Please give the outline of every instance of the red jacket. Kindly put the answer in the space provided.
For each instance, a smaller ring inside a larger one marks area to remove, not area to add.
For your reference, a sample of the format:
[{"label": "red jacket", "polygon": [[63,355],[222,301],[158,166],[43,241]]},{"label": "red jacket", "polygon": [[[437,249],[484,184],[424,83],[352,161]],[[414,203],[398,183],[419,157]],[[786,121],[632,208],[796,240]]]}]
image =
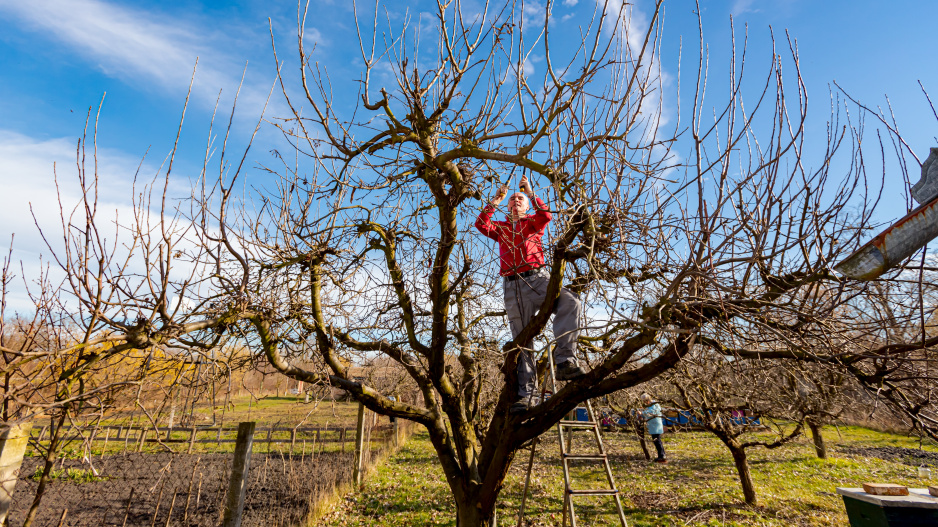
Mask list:
[{"label": "red jacket", "polygon": [[508,217],[505,221],[492,221],[491,218],[497,208],[490,204],[483,209],[475,223],[475,227],[484,235],[498,242],[500,257],[500,275],[507,276],[537,268],[545,264],[542,239],[546,227],[552,217],[543,201],[539,197],[534,197],[533,202],[535,213],[520,219],[513,224]]}]

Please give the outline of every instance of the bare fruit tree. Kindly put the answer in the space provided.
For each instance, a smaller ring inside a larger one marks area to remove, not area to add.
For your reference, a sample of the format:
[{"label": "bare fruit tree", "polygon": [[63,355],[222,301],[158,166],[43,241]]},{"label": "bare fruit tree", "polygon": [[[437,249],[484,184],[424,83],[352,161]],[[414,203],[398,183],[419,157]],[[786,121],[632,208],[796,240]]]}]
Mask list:
[{"label": "bare fruit tree", "polygon": [[[217,329],[229,319],[211,316],[205,305],[189,304],[189,299],[213,298],[203,292],[207,250],[190,236],[197,226],[168,203],[167,194],[171,161],[162,176],[136,188],[127,205],[112,210],[101,196],[101,176],[98,171],[96,135],[98,119],[90,108],[85,132],[77,144],[75,164],[78,174],[55,179],[59,193],[57,228],[46,225],[38,230],[50,256],[40,277],[18,275],[10,255],[4,258],[0,302],[0,364],[3,368],[2,421],[6,425],[30,422],[44,433],[46,440],[34,442],[44,462],[36,494],[25,520],[27,527],[34,521],[58,454],[69,442],[86,441],[86,448],[104,420],[119,411],[140,411],[154,428],[161,413],[172,412],[179,391],[186,385],[188,404],[239,364],[223,350],[228,335]],[[29,307],[11,315],[7,302],[17,288]],[[80,198],[76,204],[66,201],[76,183]]]},{"label": "bare fruit tree", "polygon": [[[702,51],[687,126],[662,127],[663,82],[659,64],[661,1],[652,6],[647,26],[635,27],[630,7],[613,1],[599,7],[576,49],[556,49],[551,38],[550,1],[539,19],[526,15],[521,2],[479,9],[454,1],[439,3],[434,27],[386,27],[358,20],[363,68],[356,102],[334,92],[328,76],[305,47],[303,5],[298,26],[299,60],[284,63],[299,68],[300,92],[284,73],[280,85],[294,115],[275,122],[296,150],[266,169],[281,176],[275,191],[261,195],[261,206],[218,229],[218,242],[231,251],[226,284],[237,285],[238,301],[251,309],[252,341],[282,373],[302,380],[329,380],[378,413],[414,420],[427,428],[455,500],[459,526],[490,523],[501,486],[518,447],[545,431],[580,402],[643,383],[671,369],[694,349],[745,360],[770,351],[797,360],[824,360],[790,352],[813,337],[805,328],[831,315],[845,299],[829,266],[859,242],[875,201],[861,166],[849,162],[858,152],[858,131],[833,115],[826,145],[814,160],[803,159],[807,96],[794,47],[771,57],[755,83],[743,82],[744,53],[732,56],[730,94],[714,105],[706,91],[706,58]],[[549,250],[550,286],[538,313],[515,339],[505,329],[495,249],[471,227],[481,208],[498,187],[528,175],[553,214]],[[517,392],[516,366],[522,346],[543,353],[557,337],[545,328],[563,283],[580,295],[587,307],[579,343],[592,371],[519,417],[507,412]],[[407,403],[376,388],[360,370],[380,355],[390,360],[419,389],[420,401]],[[225,206],[206,197],[203,208],[224,225]],[[535,57],[545,72],[529,75],[526,65]],[[314,359],[325,371],[296,365]],[[235,183],[226,180],[219,194],[226,197]]]},{"label": "bare fruit tree", "polygon": [[[729,92],[715,97],[707,91],[707,58],[701,34],[698,62],[680,116],[665,127],[664,107],[670,96],[660,65],[662,1],[652,3],[641,26],[631,5],[616,1],[600,3],[576,46],[554,46],[550,1],[540,13],[521,2],[477,5],[453,0],[438,2],[433,24],[381,23],[356,19],[363,65],[357,94],[338,92],[306,43],[306,4],[299,9],[296,59],[283,60],[279,84],[289,114],[266,118],[280,128],[289,149],[277,149],[261,175],[246,185],[248,153],[233,157],[210,136],[205,167],[192,199],[179,208],[140,206],[123,246],[134,247],[133,266],[106,259],[100,278],[87,281],[94,257],[66,270],[82,303],[106,293],[107,302],[85,314],[98,322],[92,341],[110,346],[79,361],[85,369],[125,352],[177,345],[202,352],[230,337],[288,377],[342,388],[374,412],[417,422],[426,428],[454,497],[458,526],[491,524],[505,477],[519,447],[546,431],[581,402],[658,379],[692,353],[738,364],[762,357],[845,365],[862,374],[875,356],[845,354],[841,341],[824,340],[823,333],[863,290],[835,276],[830,267],[861,241],[877,197],[862,161],[885,154],[882,143],[860,141],[862,128],[840,120],[840,102],[834,102],[828,134],[805,155],[807,94],[798,70],[799,52],[787,41],[768,57],[761,72],[747,68],[743,45],[729,58]],[[518,181],[528,177],[554,217],[545,241],[550,283],[537,315],[513,339],[505,321],[496,247],[472,227],[483,206],[502,185]],[[558,338],[546,326],[563,285],[581,297],[584,307],[578,344],[591,370],[537,406],[515,416],[507,411],[517,395],[517,365],[522,348],[543,356]],[[923,347],[919,344],[889,355],[895,362]],[[160,221],[144,222],[154,209]]]},{"label": "bare fruit tree", "polygon": [[765,411],[777,410],[784,394],[777,389],[778,365],[770,363],[747,362],[743,365],[734,364],[729,360],[716,360],[705,355],[685,358],[681,365],[668,374],[673,395],[667,402],[684,412],[692,422],[716,436],[730,452],[742,487],[745,503],[754,506],[759,504],[748,458],[748,450],[754,448],[776,449],[801,436],[804,420],[777,422],[769,419],[773,417],[784,417],[781,412],[770,414]]}]

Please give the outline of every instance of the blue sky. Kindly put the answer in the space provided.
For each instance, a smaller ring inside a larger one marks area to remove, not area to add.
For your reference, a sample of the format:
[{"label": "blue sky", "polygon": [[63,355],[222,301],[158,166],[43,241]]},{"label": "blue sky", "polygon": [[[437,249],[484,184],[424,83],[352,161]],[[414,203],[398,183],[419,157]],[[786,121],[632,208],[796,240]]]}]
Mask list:
[{"label": "blue sky", "polygon": [[[117,210],[127,207],[131,180],[145,154],[140,176],[151,179],[171,148],[196,59],[198,65],[171,192],[183,197],[201,165],[215,101],[225,122],[243,74],[244,78],[235,119],[234,147],[241,146],[256,123],[274,79],[275,64],[271,51],[269,24],[273,27],[280,57],[295,69],[297,4],[292,0],[252,1],[0,0],[0,180],[6,199],[0,210],[0,246],[5,254],[12,233],[16,234],[14,259],[23,259],[28,275],[36,271],[40,253],[45,251],[30,218],[30,204],[43,226],[54,226],[57,215],[53,182],[53,163],[64,182],[74,177],[75,150],[89,107],[96,107],[106,92],[97,135],[103,200]],[[938,72],[933,65],[938,36],[931,28],[938,15],[938,2],[899,0],[887,3],[873,0],[701,0],[705,39],[716,80],[729,57],[729,18],[733,14],[739,39],[748,25],[751,73],[765,72],[771,55],[769,32],[772,27],[781,47],[786,31],[798,44],[803,75],[811,98],[811,124],[823,134],[834,79],[852,96],[873,107],[885,105],[887,93],[907,140],[922,160],[936,143],[936,122],[918,84],[919,80],[938,97]],[[356,93],[360,57],[349,0],[311,0],[306,39],[317,46],[314,59],[328,69],[336,92]],[[685,69],[698,39],[694,2],[677,0],[666,3],[661,65],[667,74],[677,76],[677,48],[683,41]],[[587,20],[598,0],[558,0],[553,7],[553,42],[576,39],[578,21]],[[282,147],[270,126],[263,126],[248,160],[251,167],[270,161],[269,149]],[[435,9],[436,0],[399,0],[382,2],[393,20],[400,20],[406,8],[412,16]],[[905,213],[902,181],[891,181],[881,215],[884,222]],[[283,103],[275,94],[266,115],[285,115]],[[263,184],[265,175],[253,170],[249,183]],[[650,0],[635,0],[639,13],[648,11]],[[543,9],[544,2],[526,2],[532,13]],[[68,207],[78,199],[73,191],[64,191]],[[677,108],[673,97],[664,99],[665,108]],[[359,10],[373,10],[373,2],[362,1]]]}]

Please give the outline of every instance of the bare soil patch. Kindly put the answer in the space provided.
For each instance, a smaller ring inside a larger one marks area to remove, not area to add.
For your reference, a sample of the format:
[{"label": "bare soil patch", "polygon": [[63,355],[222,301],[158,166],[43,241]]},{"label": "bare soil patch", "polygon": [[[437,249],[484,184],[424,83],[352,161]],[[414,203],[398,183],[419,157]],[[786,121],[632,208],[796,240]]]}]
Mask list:
[{"label": "bare soil patch", "polygon": [[844,453],[862,457],[875,458],[892,461],[912,466],[923,466],[938,467],[938,452],[933,452],[910,448],[896,447],[892,446],[880,447],[844,446],[838,446],[837,450]]},{"label": "bare soil patch", "polygon": [[[93,466],[102,480],[79,482],[64,478],[54,480],[47,488],[34,526],[57,526],[66,508],[66,524],[73,527],[82,526],[96,527],[125,524],[131,526],[165,525],[172,515],[171,525],[212,526],[220,524],[231,462],[231,454],[212,454],[194,455],[163,453],[130,453],[93,459]],[[247,527],[260,526],[293,525],[301,522],[316,499],[351,477],[352,453],[333,452],[307,455],[252,454],[249,485],[246,495],[243,525]],[[26,458],[14,494],[11,525],[21,525],[32,502],[38,483],[31,477],[42,464],[39,458]],[[89,465],[78,460],[65,460],[61,467],[88,470]]]}]

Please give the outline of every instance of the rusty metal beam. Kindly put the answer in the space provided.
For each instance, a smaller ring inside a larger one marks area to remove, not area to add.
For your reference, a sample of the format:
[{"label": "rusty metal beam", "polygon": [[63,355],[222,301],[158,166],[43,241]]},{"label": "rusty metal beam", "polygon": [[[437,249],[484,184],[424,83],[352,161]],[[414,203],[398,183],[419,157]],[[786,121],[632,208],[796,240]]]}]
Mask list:
[{"label": "rusty metal beam", "polygon": [[915,209],[864,245],[843,261],[835,265],[834,269],[847,277],[862,280],[870,280],[874,279],[912,255],[932,239],[938,236],[938,196]]}]

